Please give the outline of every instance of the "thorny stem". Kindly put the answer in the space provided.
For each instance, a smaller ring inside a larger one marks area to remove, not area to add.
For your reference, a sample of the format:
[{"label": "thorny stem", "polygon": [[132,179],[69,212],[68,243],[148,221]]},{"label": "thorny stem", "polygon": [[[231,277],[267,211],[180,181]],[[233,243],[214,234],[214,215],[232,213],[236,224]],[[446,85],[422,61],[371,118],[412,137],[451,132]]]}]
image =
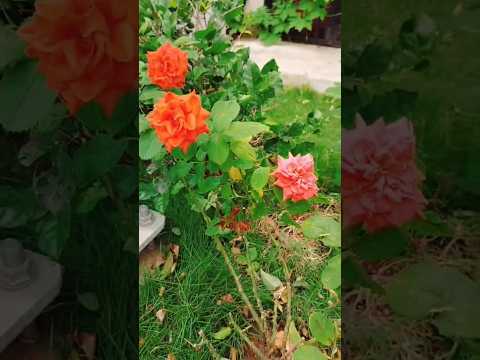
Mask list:
[{"label": "thorny stem", "polygon": [[260,360],[268,360],[265,356],[260,350],[243,332],[239,326],[235,321],[231,313],[229,313],[229,316],[230,322],[234,328],[237,333],[239,334],[243,341],[245,341],[255,353]]},{"label": "thorny stem", "polygon": [[218,353],[210,342],[205,335],[202,329],[199,332],[199,335],[204,343],[206,344],[209,351],[215,360],[219,360],[222,358]]},{"label": "thorny stem", "polygon": [[218,236],[213,237],[216,246],[224,258],[226,264],[229,271],[233,277],[236,284],[238,290],[242,299],[249,309],[251,313],[253,318],[262,334],[264,333],[263,325],[259,317],[257,312],[250,301],[245,292],[238,276],[235,271],[224,246],[220,240]]}]

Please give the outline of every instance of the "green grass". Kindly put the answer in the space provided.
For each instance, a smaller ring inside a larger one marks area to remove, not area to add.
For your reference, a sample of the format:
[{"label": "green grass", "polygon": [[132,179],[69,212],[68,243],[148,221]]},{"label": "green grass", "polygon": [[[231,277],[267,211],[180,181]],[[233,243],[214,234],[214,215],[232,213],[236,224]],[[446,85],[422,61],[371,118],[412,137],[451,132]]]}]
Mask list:
[{"label": "green grass", "polygon": [[[146,278],[144,286],[140,288],[140,320],[139,325],[140,337],[145,339],[145,344],[140,351],[140,359],[146,360],[164,357],[169,353],[173,353],[177,359],[211,359],[206,349],[196,353],[186,340],[194,344],[200,342],[198,331],[203,330],[208,336],[214,333],[227,324],[228,313],[235,310],[236,304],[217,305],[216,301],[228,292],[238,299],[234,283],[217,251],[210,240],[204,236],[204,228],[200,218],[179,204],[168,214],[170,219],[177,219],[177,223],[168,225],[178,227],[182,234],[178,237],[169,232],[163,237],[162,241],[179,243],[180,247],[180,256],[176,271],[171,277],[165,280],[161,280],[158,272]],[[152,305],[157,309],[167,309],[167,316],[163,325],[159,324],[155,317],[155,312],[145,316],[145,309]],[[216,348],[227,350],[230,345],[237,346],[240,341],[233,335],[224,343],[215,343]],[[159,291],[164,286],[166,290],[164,296],[159,297]]]},{"label": "green grass", "polygon": [[[183,203],[178,202],[168,215],[170,222],[169,227],[178,227],[182,233],[177,238],[168,228],[161,240],[168,243],[173,242],[180,245],[180,255],[178,265],[173,275],[165,280],[161,280],[159,272],[146,276],[144,285],[140,288],[139,306],[140,310],[139,334],[145,341],[140,351],[140,360],[150,360],[162,358],[172,352],[178,359],[212,359],[206,348],[196,352],[189,343],[195,344],[201,342],[197,332],[202,329],[210,340],[215,332],[228,324],[228,313],[231,312],[241,326],[247,325],[238,310],[243,306],[231,276],[218,252],[210,239],[203,235],[204,229],[201,219],[194,213],[190,212]],[[293,317],[298,325],[306,325],[310,314],[316,310],[325,310],[332,319],[340,319],[339,307],[330,308],[327,301],[334,301],[331,295],[322,288],[319,279],[324,263],[314,265],[296,271],[309,285],[309,289],[296,289],[292,307]],[[259,267],[283,280],[283,273],[277,257],[277,251],[273,248],[268,248],[264,239],[260,235],[252,234],[248,236],[251,248],[257,249]],[[221,355],[228,357],[229,348],[233,346],[240,350],[245,346],[235,333],[226,340],[212,342]],[[260,297],[266,308],[273,307],[270,293],[260,284],[259,289]],[[226,294],[232,294],[235,300],[233,304],[216,305],[217,300]],[[241,274],[246,292],[253,300],[251,285],[246,275],[237,267]],[[166,309],[167,315],[163,324],[159,324],[154,313],[160,309]],[[298,258],[292,257],[289,265],[293,269],[298,263]],[[163,296],[158,295],[162,287],[166,288]]]}]

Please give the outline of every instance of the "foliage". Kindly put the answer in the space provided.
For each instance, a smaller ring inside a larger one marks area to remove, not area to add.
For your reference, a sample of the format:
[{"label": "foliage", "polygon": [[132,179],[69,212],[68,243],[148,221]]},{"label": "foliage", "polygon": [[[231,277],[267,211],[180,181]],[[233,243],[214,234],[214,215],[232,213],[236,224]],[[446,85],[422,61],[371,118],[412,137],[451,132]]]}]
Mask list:
[{"label": "foliage", "polygon": [[268,45],[272,45],[280,41],[283,34],[287,34],[293,29],[300,31],[307,30],[311,31],[314,20],[319,19],[324,19],[326,15],[326,6],[330,0],[302,0],[296,1],[286,0],[274,1],[272,9],[262,7],[245,16],[241,29],[241,33],[252,34],[258,34],[260,40]]}]

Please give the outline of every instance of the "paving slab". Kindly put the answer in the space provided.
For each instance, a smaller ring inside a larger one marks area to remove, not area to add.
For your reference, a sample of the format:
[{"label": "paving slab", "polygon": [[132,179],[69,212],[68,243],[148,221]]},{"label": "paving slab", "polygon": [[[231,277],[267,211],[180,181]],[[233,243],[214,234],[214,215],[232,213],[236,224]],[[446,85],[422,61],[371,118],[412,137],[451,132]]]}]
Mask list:
[{"label": "paving slab", "polygon": [[250,47],[251,59],[261,67],[273,58],[275,59],[279,67],[285,85],[295,86],[308,85],[321,93],[336,83],[340,83],[341,79],[341,49],[337,48],[314,45],[301,44],[286,42],[271,46],[266,46],[256,39],[243,39],[235,41],[234,46],[236,48]]}]

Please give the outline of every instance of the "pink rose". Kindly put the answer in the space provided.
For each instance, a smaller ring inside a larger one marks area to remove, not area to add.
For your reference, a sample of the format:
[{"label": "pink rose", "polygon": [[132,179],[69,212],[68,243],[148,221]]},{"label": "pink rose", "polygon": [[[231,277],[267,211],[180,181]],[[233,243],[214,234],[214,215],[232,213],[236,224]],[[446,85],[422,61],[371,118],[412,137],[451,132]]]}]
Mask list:
[{"label": "pink rose", "polygon": [[303,156],[299,155],[295,156],[289,153],[289,157],[285,159],[279,156],[278,163],[278,167],[272,174],[276,179],[275,185],[276,185],[283,189],[283,199],[286,200],[290,199],[295,202],[309,199],[317,195],[318,191],[317,183],[317,178],[314,173],[314,161],[312,155],[310,154]]},{"label": "pink rose", "polygon": [[357,225],[362,225],[369,233],[391,227],[397,227],[422,216],[426,201],[419,187],[424,178],[416,164],[416,152],[415,137],[412,124],[408,119],[404,118],[388,125],[381,119],[368,126],[359,116],[356,121],[356,128],[351,130],[343,129],[342,140],[342,185],[343,223],[346,228]]}]

